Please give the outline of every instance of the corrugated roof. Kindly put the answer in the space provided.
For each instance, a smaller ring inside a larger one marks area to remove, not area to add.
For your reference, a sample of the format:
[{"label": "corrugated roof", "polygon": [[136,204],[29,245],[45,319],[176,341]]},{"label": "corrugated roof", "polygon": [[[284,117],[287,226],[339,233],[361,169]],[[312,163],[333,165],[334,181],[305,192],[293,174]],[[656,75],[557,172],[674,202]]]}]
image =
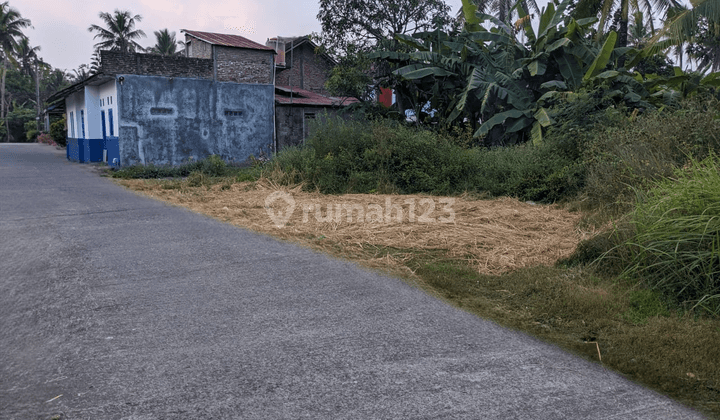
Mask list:
[{"label": "corrugated roof", "polygon": [[[275,97],[276,103],[282,105],[298,105],[321,106],[345,106],[359,101],[355,98],[339,97],[333,97],[325,96],[320,94],[295,87],[275,85],[276,92]],[[293,99],[289,96],[292,91]]]},{"label": "corrugated roof", "polygon": [[180,31],[189,35],[214,45],[218,45],[250,49],[274,51],[273,48],[260,44],[238,35],[222,34],[187,30],[183,29]]}]

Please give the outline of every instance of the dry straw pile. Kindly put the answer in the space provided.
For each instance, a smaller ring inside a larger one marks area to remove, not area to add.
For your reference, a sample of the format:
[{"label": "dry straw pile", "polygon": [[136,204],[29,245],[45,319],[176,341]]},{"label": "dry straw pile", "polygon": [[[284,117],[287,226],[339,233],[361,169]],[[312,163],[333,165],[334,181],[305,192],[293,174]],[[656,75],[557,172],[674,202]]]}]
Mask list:
[{"label": "dry straw pile", "polygon": [[[344,253],[354,254],[371,247],[389,247],[402,250],[445,250],[451,256],[470,260],[481,274],[498,274],[527,266],[552,264],[573,252],[577,244],[589,234],[576,229],[580,216],[557,207],[524,203],[514,199],[477,200],[466,197],[438,197],[422,195],[398,195],[364,194],[328,195],[304,192],[299,187],[291,188],[275,185],[266,180],[251,183],[218,184],[208,187],[190,187],[177,181],[154,181],[130,180],[119,183],[149,196],[173,203],[233,224],[284,239],[306,243],[322,248],[342,248]],[[375,265],[398,265],[403,253],[381,255]],[[278,218],[288,214],[287,222]]]}]

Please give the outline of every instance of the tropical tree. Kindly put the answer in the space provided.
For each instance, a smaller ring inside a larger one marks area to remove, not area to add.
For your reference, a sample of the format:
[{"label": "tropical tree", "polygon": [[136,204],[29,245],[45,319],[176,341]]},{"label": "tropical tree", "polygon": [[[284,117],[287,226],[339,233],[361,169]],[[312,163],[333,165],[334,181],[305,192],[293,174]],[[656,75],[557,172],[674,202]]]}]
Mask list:
[{"label": "tropical tree", "polygon": [[667,9],[682,6],[678,0],[580,0],[575,9],[574,18],[581,18],[591,16],[599,16],[600,20],[597,29],[597,39],[601,39],[606,33],[607,28],[615,13],[619,11],[619,26],[617,30],[618,36],[618,47],[624,47],[628,46],[628,31],[630,24],[630,15],[631,8],[634,13],[642,12],[646,20],[646,24],[649,28],[650,34],[655,32],[654,14],[667,11]]},{"label": "tropical tree", "polygon": [[[0,47],[3,61],[2,68],[2,74],[0,84],[0,118],[3,118],[6,127],[8,126],[7,117],[7,111],[5,93],[5,86],[7,67],[10,56],[15,50],[19,39],[25,38],[22,29],[32,26],[30,20],[21,17],[20,13],[15,9],[10,7],[8,1],[5,2],[0,4]],[[8,134],[7,141],[10,141],[9,129]]]},{"label": "tropical tree", "polygon": [[709,68],[714,72],[720,70],[720,22],[714,22],[705,17],[701,17],[695,30],[695,34],[692,40],[687,47],[687,52],[689,57],[695,60],[699,69]]},{"label": "tropical tree", "polygon": [[24,37],[19,39],[15,51],[15,55],[21,70],[23,74],[34,77],[33,65],[38,58],[37,53],[41,50],[40,46],[33,47],[29,45],[29,40]]},{"label": "tropical tree", "polygon": [[[518,4],[517,0],[472,0],[472,4],[476,7],[476,11],[485,14],[492,14],[502,22],[508,25],[512,22],[513,18],[519,16],[516,8]],[[540,9],[537,4],[536,0],[522,0],[518,3],[525,10],[531,13],[535,13],[540,14]],[[465,11],[464,6],[461,6],[456,17],[462,22],[464,22],[465,16]]]},{"label": "tropical tree", "polygon": [[170,32],[167,28],[159,31],[153,31],[156,38],[156,44],[147,51],[155,54],[166,55],[177,55],[177,47],[178,41],[176,40],[176,36],[175,32]]},{"label": "tropical tree", "polygon": [[143,31],[135,28],[136,23],[143,19],[140,15],[132,15],[130,11],[121,11],[116,9],[112,14],[104,12],[99,12],[99,17],[105,23],[106,28],[93,24],[88,29],[89,32],[97,32],[93,39],[100,39],[101,41],[94,45],[95,49],[110,50],[128,53],[139,51],[143,51],[143,47],[138,44],[136,40],[146,36]]},{"label": "tropical tree", "polygon": [[91,76],[92,76],[92,72],[90,68],[87,64],[81,64],[78,68],[73,70],[74,74],[73,79],[74,83],[78,83],[83,81],[87,79]]},{"label": "tropical tree", "polygon": [[[451,20],[449,15],[450,7],[442,0],[320,0],[320,8],[317,16],[322,28],[322,43],[332,55],[343,55],[349,45],[354,45],[359,51],[367,51],[382,44],[389,44],[390,48],[398,46],[393,37],[396,34],[411,34],[431,30],[437,27],[444,28]],[[389,45],[381,45],[387,49]]]}]

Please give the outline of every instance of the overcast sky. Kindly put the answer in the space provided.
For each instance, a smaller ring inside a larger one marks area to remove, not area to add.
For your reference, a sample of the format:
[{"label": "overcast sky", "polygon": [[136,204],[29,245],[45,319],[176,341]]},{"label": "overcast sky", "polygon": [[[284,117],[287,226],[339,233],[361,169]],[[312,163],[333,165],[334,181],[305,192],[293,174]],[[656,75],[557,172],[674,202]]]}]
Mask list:
[{"label": "overcast sky", "polygon": [[[175,0],[125,0],[121,2],[106,0],[10,0],[10,6],[18,10],[24,18],[30,19],[34,28],[24,30],[32,46],[41,46],[40,56],[54,67],[71,71],[81,64],[89,64],[95,43],[94,34],[87,30],[92,23],[105,27],[97,15],[101,12],[112,12],[117,8],[141,15],[143,20],[136,26],[148,35],[138,42],[145,48],[155,44],[154,31],[166,28],[175,32],[178,39],[185,39],[179,30],[183,29],[240,35],[262,44],[270,37],[306,35],[312,32],[320,32],[320,25],[316,18],[319,8],[319,0],[207,0],[203,1]],[[462,0],[446,0],[455,14],[459,9]]]}]

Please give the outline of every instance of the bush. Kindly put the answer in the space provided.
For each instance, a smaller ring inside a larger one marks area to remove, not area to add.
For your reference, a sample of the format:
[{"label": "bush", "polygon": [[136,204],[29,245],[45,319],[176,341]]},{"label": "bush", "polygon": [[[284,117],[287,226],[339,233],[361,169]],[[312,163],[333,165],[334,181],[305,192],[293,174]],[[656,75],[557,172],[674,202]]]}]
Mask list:
[{"label": "bush", "polygon": [[50,145],[55,146],[57,145],[53,138],[48,134],[46,133],[42,133],[38,136],[37,137],[37,141],[41,143],[45,143]]},{"label": "bush", "polygon": [[700,98],[684,103],[682,109],[648,112],[636,119],[619,116],[605,118],[605,123],[578,135],[583,156],[583,165],[586,172],[585,193],[589,207],[608,209],[612,213],[622,213],[632,210],[636,189],[647,189],[655,181],[672,175],[674,170],[685,165],[690,157],[702,159],[712,151],[720,151],[720,122],[715,117],[718,107],[718,100]]},{"label": "bush", "polygon": [[124,168],[117,171],[112,174],[113,177],[126,179],[139,178],[143,179],[162,178],[188,177],[191,173],[196,172],[207,177],[236,176],[239,173],[244,173],[246,178],[256,176],[257,170],[249,169],[232,168],[220,157],[216,155],[212,155],[207,158],[199,161],[190,161],[182,165],[176,166],[157,166],[152,164],[144,165],[135,165]]},{"label": "bush", "polygon": [[62,146],[66,146],[67,138],[67,132],[65,118],[51,123],[50,127],[50,131],[49,133],[57,144]]},{"label": "bush", "polygon": [[[449,138],[452,134],[446,132],[439,135],[430,131],[406,126],[390,120],[362,121],[345,121],[341,119],[329,119],[317,128],[305,147],[289,148],[280,152],[266,170],[266,175],[277,182],[290,184],[305,183],[307,189],[317,189],[324,193],[371,193],[376,192],[427,193],[448,195],[466,192],[487,192],[496,196],[508,195],[527,200],[553,202],[577,193],[582,186],[583,179],[574,160],[575,154],[568,152],[559,140],[540,147],[525,145],[491,150],[480,148],[467,149],[467,138],[462,137],[454,141]],[[464,135],[462,129],[456,134]]]},{"label": "bush", "polygon": [[717,158],[712,155],[701,162],[693,160],[688,167],[675,172],[676,179],[664,179],[655,183],[655,187],[645,194],[641,194],[635,209],[632,213],[632,222],[636,231],[635,236],[623,245],[632,252],[626,263],[625,277],[642,280],[674,301],[686,307],[701,308],[716,314],[720,314],[720,175]]}]

